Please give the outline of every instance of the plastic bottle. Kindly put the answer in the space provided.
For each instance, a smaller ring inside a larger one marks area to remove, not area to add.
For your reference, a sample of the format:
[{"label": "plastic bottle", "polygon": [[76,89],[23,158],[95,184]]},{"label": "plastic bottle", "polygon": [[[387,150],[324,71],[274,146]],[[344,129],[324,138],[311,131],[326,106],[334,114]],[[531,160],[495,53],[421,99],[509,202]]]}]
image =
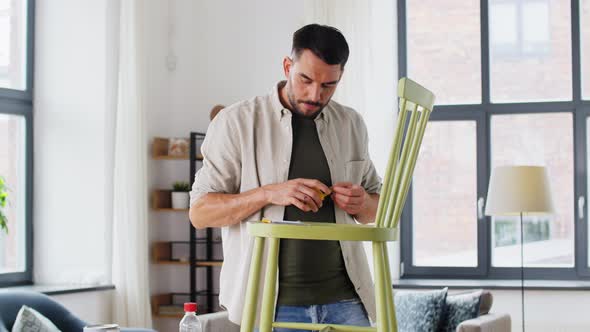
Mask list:
[{"label": "plastic bottle", "polygon": [[202,332],[202,328],[201,323],[196,315],[197,307],[197,303],[188,302],[190,303],[184,303],[184,308],[185,314],[180,322],[179,327],[179,332]]}]

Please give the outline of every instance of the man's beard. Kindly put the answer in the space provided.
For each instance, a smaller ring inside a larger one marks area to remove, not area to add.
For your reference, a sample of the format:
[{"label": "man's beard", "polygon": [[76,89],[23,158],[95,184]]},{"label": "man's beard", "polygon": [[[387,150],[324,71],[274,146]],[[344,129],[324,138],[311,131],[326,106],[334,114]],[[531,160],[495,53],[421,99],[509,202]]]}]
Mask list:
[{"label": "man's beard", "polygon": [[[314,117],[321,112],[326,105],[324,104],[314,102],[310,101],[300,100],[296,100],[294,95],[292,94],[291,90],[288,90],[287,93],[289,101],[289,103],[293,109],[291,110],[293,111],[297,114],[301,116],[310,117]],[[298,106],[301,104],[307,104],[311,105],[318,106],[318,110],[316,111],[312,114],[307,114]]]}]

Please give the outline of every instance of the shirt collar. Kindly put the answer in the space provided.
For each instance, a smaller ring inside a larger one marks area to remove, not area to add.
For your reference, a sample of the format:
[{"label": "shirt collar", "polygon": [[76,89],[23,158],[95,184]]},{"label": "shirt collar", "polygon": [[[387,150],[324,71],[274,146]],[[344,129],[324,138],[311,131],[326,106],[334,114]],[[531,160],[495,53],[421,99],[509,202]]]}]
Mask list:
[{"label": "shirt collar", "polygon": [[[280,95],[279,90],[286,84],[286,80],[278,82],[272,89],[271,98],[272,106],[274,111],[280,113],[281,118],[286,115],[290,116],[291,112],[288,108],[284,107],[280,100]],[[329,117],[330,102],[328,103],[320,113],[316,116],[315,121],[327,121]]]}]

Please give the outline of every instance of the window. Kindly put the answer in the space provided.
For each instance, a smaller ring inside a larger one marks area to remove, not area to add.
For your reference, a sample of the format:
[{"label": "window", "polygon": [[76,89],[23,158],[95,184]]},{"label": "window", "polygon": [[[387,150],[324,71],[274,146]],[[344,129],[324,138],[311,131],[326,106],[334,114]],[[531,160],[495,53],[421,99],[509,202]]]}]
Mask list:
[{"label": "window", "polygon": [[551,41],[550,18],[550,8],[548,0],[491,0],[489,9],[490,21],[490,38],[491,52],[494,57],[501,58],[541,58],[550,54]]},{"label": "window", "polygon": [[9,192],[8,205],[3,211],[8,220],[8,232],[0,231],[0,286],[32,283],[32,222],[31,218],[32,178],[32,73],[32,51],[33,31],[32,27],[33,5],[25,0],[0,0],[0,174],[4,179]]},{"label": "window", "polygon": [[414,190],[413,211],[413,228],[414,264],[418,266],[477,266],[477,234],[476,211],[471,203],[477,201],[477,176],[476,123],[472,121],[439,121],[430,124],[429,130],[425,132],[420,156],[421,162],[416,165],[413,186]]},{"label": "window", "polygon": [[[480,37],[479,7],[477,1],[466,1],[452,10],[447,10],[446,5],[436,0],[408,1],[407,30],[407,65],[413,79],[419,82],[428,81],[432,90],[437,91],[437,100],[438,104],[481,103],[481,64],[479,60],[480,54]],[[456,80],[450,85],[448,81],[449,67],[463,80]]]},{"label": "window", "polygon": [[[547,167],[556,213],[550,216],[538,217],[527,217],[523,218],[524,230],[524,266],[545,267],[574,267],[574,217],[573,120],[572,114],[568,112],[558,113],[493,115],[491,116],[491,162],[492,168],[496,165],[543,165]],[[520,218],[492,217],[492,266],[520,266]]]},{"label": "window", "polygon": [[496,103],[565,100],[572,100],[572,89],[571,23],[569,2],[563,1],[527,0],[489,0],[490,68],[491,101]]},{"label": "window", "polygon": [[402,277],[520,278],[520,223],[518,217],[488,217],[483,214],[491,169],[501,165],[543,165],[548,169],[556,213],[550,216],[524,216],[524,262],[527,278],[567,278],[590,277],[590,239],[587,224],[588,209],[585,204],[590,186],[590,88],[590,61],[583,56],[590,47],[590,2],[535,0],[488,0],[472,2],[443,2],[431,0],[400,0],[398,4],[399,74],[414,79],[433,90],[437,96],[437,103],[427,128],[415,170],[412,186],[401,222],[401,245]]},{"label": "window", "polygon": [[0,273],[25,272],[25,257],[26,249],[24,245],[26,241],[25,236],[26,232],[25,217],[25,200],[22,194],[25,192],[26,184],[25,170],[26,170],[25,142],[26,134],[25,121],[22,116],[17,116],[4,114],[0,114],[0,173],[9,187],[9,204],[4,212],[8,220],[8,226],[9,232],[0,234],[0,252],[3,254],[0,257]]},{"label": "window", "polygon": [[26,86],[26,67],[27,17],[27,1],[23,0],[16,1],[8,0],[0,0],[0,87],[21,90],[25,90]]}]

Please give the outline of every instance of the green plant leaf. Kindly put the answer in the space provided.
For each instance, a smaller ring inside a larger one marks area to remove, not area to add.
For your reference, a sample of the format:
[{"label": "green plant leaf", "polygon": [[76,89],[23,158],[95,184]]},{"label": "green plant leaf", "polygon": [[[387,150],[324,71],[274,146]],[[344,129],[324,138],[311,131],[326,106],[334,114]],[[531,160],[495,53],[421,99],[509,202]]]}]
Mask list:
[{"label": "green plant leaf", "polygon": [[8,234],[7,219],[7,218],[1,210],[0,213],[0,229],[4,230],[6,234],[7,232]]},{"label": "green plant leaf", "polygon": [[7,205],[8,201],[8,191],[7,191],[5,179],[1,176],[0,177],[0,229],[4,230],[7,234],[8,233],[8,229],[7,222],[8,222],[7,217],[4,212],[3,209]]}]

